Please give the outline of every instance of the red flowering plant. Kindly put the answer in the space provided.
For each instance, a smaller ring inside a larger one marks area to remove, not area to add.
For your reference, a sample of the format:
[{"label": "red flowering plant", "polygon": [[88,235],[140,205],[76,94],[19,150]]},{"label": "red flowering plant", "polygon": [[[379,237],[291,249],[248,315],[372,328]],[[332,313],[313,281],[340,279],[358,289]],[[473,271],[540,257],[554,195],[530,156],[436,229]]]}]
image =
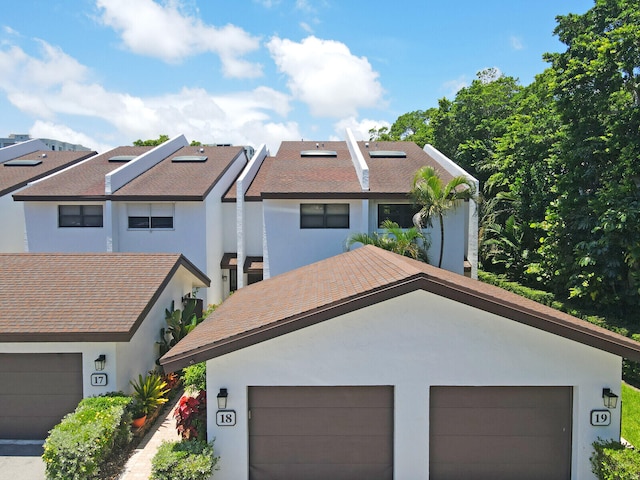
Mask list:
[{"label": "red flowering plant", "polygon": [[181,437],[186,440],[193,439],[202,440],[206,441],[206,391],[201,390],[196,397],[184,396],[180,399],[179,403],[174,412],[174,417],[176,420],[176,428]]}]

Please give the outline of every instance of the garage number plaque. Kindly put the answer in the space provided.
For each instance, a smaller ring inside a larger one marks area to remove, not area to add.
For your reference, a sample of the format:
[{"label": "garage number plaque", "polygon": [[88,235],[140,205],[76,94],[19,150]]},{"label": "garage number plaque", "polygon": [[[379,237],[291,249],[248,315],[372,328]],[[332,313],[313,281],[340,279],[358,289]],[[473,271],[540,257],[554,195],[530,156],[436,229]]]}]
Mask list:
[{"label": "garage number plaque", "polygon": [[107,373],[94,373],[92,374],[91,375],[91,385],[94,386],[106,386],[108,383]]},{"label": "garage number plaque", "polygon": [[235,426],[236,422],[236,412],[233,410],[218,410],[216,413],[216,426]]},{"label": "garage number plaque", "polygon": [[591,410],[591,426],[609,426],[611,422],[611,412],[608,410]]}]

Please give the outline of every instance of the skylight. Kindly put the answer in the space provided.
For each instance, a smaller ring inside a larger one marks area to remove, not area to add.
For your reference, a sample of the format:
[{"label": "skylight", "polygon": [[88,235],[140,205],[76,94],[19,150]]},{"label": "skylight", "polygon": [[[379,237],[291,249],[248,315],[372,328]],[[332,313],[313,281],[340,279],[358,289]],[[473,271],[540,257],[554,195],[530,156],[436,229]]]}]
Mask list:
[{"label": "skylight", "polygon": [[335,157],[337,156],[337,152],[332,150],[321,150],[318,149],[314,150],[307,150],[301,151],[301,156],[304,157]]},{"label": "skylight", "polygon": [[4,166],[36,166],[42,163],[42,160],[38,159],[13,159],[15,160],[10,160],[3,163]]},{"label": "skylight", "polygon": [[380,150],[373,150],[368,152],[371,158],[406,158],[406,152],[402,151]]},{"label": "skylight", "polygon": [[183,156],[177,156],[172,158],[172,162],[177,163],[195,163],[206,162],[208,158],[207,156],[190,155],[187,155]]},{"label": "skylight", "polygon": [[128,162],[136,158],[138,156],[134,155],[119,155],[111,157],[107,160],[110,162]]}]

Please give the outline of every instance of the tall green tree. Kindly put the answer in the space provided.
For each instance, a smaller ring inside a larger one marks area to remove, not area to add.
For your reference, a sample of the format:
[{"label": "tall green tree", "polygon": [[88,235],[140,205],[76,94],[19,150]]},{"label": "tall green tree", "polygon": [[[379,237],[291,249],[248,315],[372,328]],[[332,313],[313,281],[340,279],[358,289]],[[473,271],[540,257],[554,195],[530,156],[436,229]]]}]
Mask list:
[{"label": "tall green tree", "polygon": [[414,222],[417,228],[432,227],[434,218],[438,219],[440,230],[440,247],[438,267],[441,267],[443,258],[445,234],[444,217],[448,211],[452,210],[462,201],[474,198],[475,194],[475,186],[466,176],[456,176],[446,183],[441,178],[438,172],[432,166],[424,166],[416,172],[410,194],[414,200],[421,208],[414,218]]},{"label": "tall green tree", "polygon": [[383,233],[373,232],[372,234],[364,233],[356,233],[349,236],[346,243],[346,249],[348,250],[354,245],[359,243],[365,245],[373,245],[395,253],[425,262],[429,261],[427,252],[429,245],[428,239],[422,234],[421,230],[415,227],[407,229],[400,228],[397,223],[387,219],[379,226],[383,229]]},{"label": "tall green tree", "polygon": [[548,236],[545,243],[546,253],[557,262],[549,266],[558,284],[568,289],[573,296],[601,304],[635,308],[640,304],[640,262],[638,242],[640,234],[640,192],[637,185],[640,174],[640,37],[640,11],[636,0],[597,0],[594,7],[582,15],[572,14],[558,17],[555,32],[567,48],[565,52],[546,55],[551,64],[554,76],[553,92],[566,134],[561,143],[561,154],[564,164],[557,183],[558,198],[547,211]]}]

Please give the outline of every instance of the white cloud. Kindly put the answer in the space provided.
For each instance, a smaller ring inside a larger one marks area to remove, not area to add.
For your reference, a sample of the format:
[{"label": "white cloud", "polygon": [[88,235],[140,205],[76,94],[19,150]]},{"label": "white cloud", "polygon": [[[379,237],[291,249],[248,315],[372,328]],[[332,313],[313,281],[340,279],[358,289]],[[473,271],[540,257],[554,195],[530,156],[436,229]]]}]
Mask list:
[{"label": "white cloud", "polygon": [[354,56],[345,44],[335,41],[323,40],[310,36],[299,43],[275,37],[268,42],[267,46],[279,70],[288,76],[287,84],[294,98],[306,103],[314,116],[339,118],[357,115],[358,108],[379,106],[383,101],[383,88],[378,80],[379,74],[375,72],[366,58]]},{"label": "white cloud", "polygon": [[[42,42],[41,58],[31,57],[18,47],[10,46],[0,47],[0,90],[5,92],[8,100],[19,110],[35,118],[34,135],[79,143],[94,149],[102,148],[106,145],[130,144],[135,139],[157,138],[159,134],[185,134],[188,139],[209,142],[259,145],[265,143],[274,150],[282,139],[300,139],[299,124],[285,119],[291,109],[291,96],[268,87],[258,87],[252,90],[217,95],[200,88],[184,88],[180,91],[152,97],[143,97],[108,90],[98,83],[89,81],[89,70],[59,49]],[[92,134],[89,130],[82,133],[60,121],[65,116],[69,122],[89,120],[87,124],[99,124]],[[69,140],[80,136],[85,135],[82,140]]]},{"label": "white cloud", "polygon": [[524,49],[524,46],[522,42],[521,38],[520,38],[516,36],[511,36],[510,39],[510,44],[513,50],[520,50]]},{"label": "white cloud", "polygon": [[177,0],[171,0],[161,5],[151,0],[96,0],[96,5],[101,11],[101,22],[120,33],[122,41],[126,47],[135,53],[161,59],[166,62],[175,63],[187,57],[208,52],[216,54],[221,58],[224,76],[249,78],[262,76],[262,67],[242,59],[241,57],[259,48],[259,40],[240,28],[230,24],[220,28],[205,24],[198,18],[184,14],[181,2]]},{"label": "white cloud", "polygon": [[339,121],[334,124],[334,129],[337,136],[341,139],[346,138],[346,129],[349,128],[353,133],[356,140],[369,140],[369,130],[384,127],[390,128],[392,124],[384,120],[379,120],[365,119],[359,120],[354,117],[349,117]]},{"label": "white cloud", "polygon": [[442,85],[442,89],[446,92],[446,95],[455,96],[457,92],[463,88],[467,87],[469,85],[469,81],[465,74],[455,79],[450,80],[446,82]]},{"label": "white cloud", "polygon": [[313,28],[306,22],[300,22],[299,26],[300,24],[301,29],[310,34],[314,33],[313,32]]},{"label": "white cloud", "polygon": [[44,138],[64,141],[70,143],[79,144],[100,152],[106,151],[114,147],[112,145],[100,143],[87,135],[76,131],[67,126],[38,120],[34,124],[29,131],[29,135],[33,138]]}]

